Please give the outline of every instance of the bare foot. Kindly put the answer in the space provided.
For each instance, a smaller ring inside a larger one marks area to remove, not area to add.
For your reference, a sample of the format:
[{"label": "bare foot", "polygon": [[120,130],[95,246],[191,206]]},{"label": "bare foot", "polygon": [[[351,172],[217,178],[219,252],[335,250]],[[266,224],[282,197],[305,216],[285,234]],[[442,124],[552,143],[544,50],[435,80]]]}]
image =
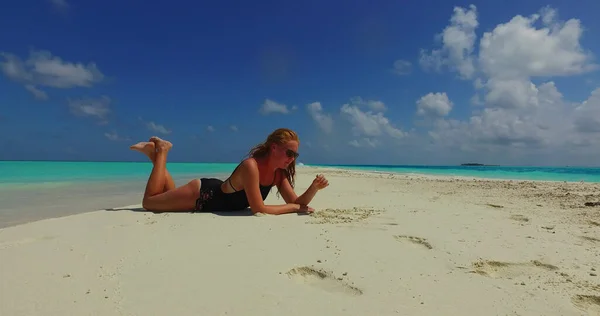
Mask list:
[{"label": "bare foot", "polygon": [[155,144],[155,148],[160,150],[163,151],[169,151],[172,147],[173,146],[171,142],[167,141],[164,140],[156,136],[154,136],[150,138],[150,142],[152,142]]},{"label": "bare foot", "polygon": [[146,155],[152,161],[154,161],[155,151],[155,143],[153,142],[140,142],[131,146],[130,147],[131,150],[135,150],[140,152]]}]

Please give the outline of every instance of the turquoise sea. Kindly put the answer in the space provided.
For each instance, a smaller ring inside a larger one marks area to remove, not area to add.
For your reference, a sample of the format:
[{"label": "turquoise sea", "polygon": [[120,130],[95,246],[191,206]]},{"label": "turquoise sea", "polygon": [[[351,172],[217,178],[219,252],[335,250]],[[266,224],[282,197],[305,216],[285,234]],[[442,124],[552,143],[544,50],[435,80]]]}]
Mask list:
[{"label": "turquoise sea", "polygon": [[387,166],[377,165],[331,165],[332,167],[356,170],[396,173],[405,173],[446,176],[456,176],[478,178],[529,180],[543,181],[592,182],[596,182],[600,183],[600,167],[546,167],[524,166],[407,166],[395,166],[391,165]]},{"label": "turquoise sea", "polygon": [[[0,161],[0,228],[21,224],[32,221],[99,210],[112,210],[119,207],[140,204],[145,186],[153,165],[148,162],[56,162],[34,161]],[[504,179],[600,182],[600,168],[564,167],[448,166],[384,166],[330,165],[309,165],[317,167],[329,167],[382,172],[461,176]],[[168,163],[168,168],[178,186],[194,178],[207,177],[226,178],[234,169],[237,163]]]},{"label": "turquoise sea", "polygon": [[[82,182],[129,181],[146,180],[152,167],[151,163],[147,162],[56,162],[34,161],[0,161],[0,186],[42,183],[51,184]],[[552,167],[512,166],[398,166],[366,165],[309,165],[317,167],[331,167],[358,170],[399,173],[410,173],[434,175],[445,175],[488,178],[534,180],[600,182],[600,167]],[[168,163],[168,170],[176,178],[211,176],[221,176],[233,171],[236,163]]]}]

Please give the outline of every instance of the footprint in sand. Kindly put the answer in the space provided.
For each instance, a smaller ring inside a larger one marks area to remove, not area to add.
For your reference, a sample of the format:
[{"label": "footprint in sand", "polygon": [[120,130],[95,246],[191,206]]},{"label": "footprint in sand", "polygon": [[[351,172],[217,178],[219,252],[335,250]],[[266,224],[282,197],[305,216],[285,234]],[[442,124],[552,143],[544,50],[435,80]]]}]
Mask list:
[{"label": "footprint in sand", "polygon": [[340,293],[353,296],[363,295],[362,290],[346,283],[342,278],[336,278],[332,273],[304,266],[291,269],[286,273],[290,279],[302,284],[306,284],[331,293]]},{"label": "footprint in sand", "polygon": [[515,214],[510,216],[510,219],[517,221],[524,222],[529,222],[529,218],[528,218],[524,216],[519,214]]},{"label": "footprint in sand", "polygon": [[402,235],[395,235],[394,238],[399,241],[406,241],[411,243],[420,247],[423,247],[429,249],[433,249],[432,245],[424,238],[414,236]]},{"label": "footprint in sand", "polygon": [[600,243],[600,239],[592,237],[586,236],[580,236],[580,238],[581,238],[588,241],[595,243]]},{"label": "footprint in sand", "polygon": [[470,272],[494,278],[499,278],[510,279],[521,276],[528,275],[532,275],[540,272],[541,271],[554,271],[560,269],[553,265],[543,263],[536,260],[528,262],[511,262],[491,261],[485,260],[487,261],[478,261],[473,264],[474,270],[470,271]]},{"label": "footprint in sand", "polygon": [[600,296],[586,295],[577,295],[572,298],[572,301],[575,306],[583,311],[586,311],[588,315],[600,315]]}]

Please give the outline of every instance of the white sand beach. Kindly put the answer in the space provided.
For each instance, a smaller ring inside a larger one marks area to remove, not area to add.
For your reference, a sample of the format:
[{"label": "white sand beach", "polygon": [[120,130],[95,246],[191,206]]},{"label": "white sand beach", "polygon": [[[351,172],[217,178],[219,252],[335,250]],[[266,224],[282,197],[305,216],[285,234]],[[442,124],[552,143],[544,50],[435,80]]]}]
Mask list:
[{"label": "white sand beach", "polygon": [[[305,167],[298,169],[297,192],[302,193],[319,171],[327,176],[331,185],[318,194],[311,206],[317,210],[313,215],[192,214],[188,213],[155,214],[138,210],[139,204],[117,210],[90,212],[0,229],[0,315],[12,316],[29,315],[59,316],[76,315],[369,315],[600,315],[600,206],[584,206],[585,202],[600,201],[600,184],[457,179],[445,177],[381,174]],[[266,203],[283,203],[273,189]]]}]

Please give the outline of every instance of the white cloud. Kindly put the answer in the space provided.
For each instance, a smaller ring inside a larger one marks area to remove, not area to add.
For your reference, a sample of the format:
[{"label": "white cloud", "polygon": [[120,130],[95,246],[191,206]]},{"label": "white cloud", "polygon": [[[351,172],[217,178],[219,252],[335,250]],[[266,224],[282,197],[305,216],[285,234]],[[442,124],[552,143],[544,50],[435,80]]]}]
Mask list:
[{"label": "white cloud", "polygon": [[216,129],[212,126],[211,125],[207,126],[207,131],[210,132],[214,132],[215,130]]},{"label": "white cloud", "polygon": [[130,141],[130,138],[121,136],[115,131],[110,131],[112,132],[108,132],[104,133],[104,136],[108,139],[112,141]]},{"label": "white cloud", "polygon": [[357,106],[353,105],[345,104],[340,108],[340,113],[351,122],[353,131],[356,136],[375,137],[379,137],[387,135],[393,138],[399,139],[405,136],[405,133],[399,129],[393,126],[387,117],[385,117],[383,113],[374,113],[370,111],[364,112]]},{"label": "white cloud", "polygon": [[533,77],[565,76],[579,74],[598,69],[597,65],[592,63],[593,56],[582,48],[580,42],[583,31],[579,20],[571,19],[563,23],[556,20],[556,11],[544,7],[544,27],[538,29],[533,25],[540,19],[540,14],[535,14],[529,17],[517,15],[507,22],[496,26],[491,32],[485,32],[482,37],[480,43],[479,63],[484,74],[497,79],[519,79]]},{"label": "white cloud", "polygon": [[[484,33],[479,44],[479,54],[465,59],[453,58],[434,52],[432,56],[441,56],[439,65],[448,65],[450,70],[459,72],[463,79],[473,79],[474,88],[482,92],[482,98],[478,93],[471,98],[471,103],[479,105],[469,119],[462,121],[450,119],[441,119],[433,122],[427,135],[439,151],[445,149],[454,154],[458,151],[464,153],[464,157],[483,156],[487,153],[494,152],[493,158],[520,161],[528,156],[559,161],[567,153],[572,157],[579,157],[579,161],[592,162],[590,152],[600,153],[599,147],[591,147],[600,143],[600,88],[593,91],[584,102],[571,102],[564,99],[555,83],[547,78],[578,75],[598,69],[592,54],[582,47],[580,41],[584,29],[576,18],[559,23],[557,11],[545,6],[536,14],[526,17],[518,15]],[[476,61],[474,71],[464,72],[465,60]],[[424,106],[422,112],[442,114],[446,111],[432,111],[433,107]],[[535,77],[542,77],[548,81],[535,84],[531,80]],[[464,17],[464,9],[455,9],[455,14]],[[475,8],[471,6],[472,17],[476,19]],[[464,49],[465,54],[471,56],[472,49]],[[451,56],[449,47],[441,50]],[[476,20],[467,24],[474,27],[478,24]],[[473,43],[469,35],[467,43]],[[535,26],[536,21],[542,26]]]},{"label": "white cloud", "polygon": [[311,117],[323,132],[327,133],[331,133],[333,129],[333,120],[331,115],[325,114],[323,111],[322,105],[318,102],[314,102],[307,105],[307,109]]},{"label": "white cloud", "polygon": [[449,99],[446,93],[445,92],[441,93],[429,93],[421,97],[417,102],[417,115],[432,117],[430,116],[440,117],[447,116],[450,112],[452,110],[453,104]]},{"label": "white cloud", "polygon": [[166,135],[167,134],[171,134],[169,133],[173,132],[164,126],[156,123],[152,121],[146,123],[146,127],[150,130],[158,133]]},{"label": "white cloud", "polygon": [[470,100],[470,104],[473,105],[477,106],[479,105],[483,105],[483,101],[482,103],[480,96],[477,94],[476,94],[472,96]]},{"label": "white cloud", "polygon": [[36,99],[41,100],[47,100],[48,98],[48,97],[47,93],[38,89],[34,86],[30,84],[28,84],[24,86],[28,91],[32,93]]},{"label": "white cloud", "polygon": [[91,87],[95,84],[103,80],[104,76],[97,67],[95,63],[89,63],[86,65],[80,62],[76,63],[63,61],[60,57],[54,56],[48,51],[31,51],[28,59],[24,61],[16,55],[0,51],[0,55],[4,60],[0,63],[0,67],[5,76],[11,80],[23,84],[37,97],[43,92],[36,87],[40,86],[63,89],[79,87]]},{"label": "white cloud", "polygon": [[68,107],[69,105],[70,110],[74,115],[82,117],[92,117],[98,119],[103,123],[106,123],[111,112],[110,106],[111,102],[110,98],[106,96],[103,96],[99,98],[91,98],[67,99]]},{"label": "white cloud", "polygon": [[424,69],[431,69],[439,71],[445,66],[457,71],[463,79],[471,79],[475,73],[475,69],[474,60],[472,55],[476,39],[475,29],[479,26],[477,19],[477,11],[475,5],[470,5],[468,9],[457,7],[454,8],[454,13],[450,20],[450,24],[442,32],[436,36],[442,43],[441,49],[434,49],[429,53],[425,50],[420,51],[420,58],[419,62]]},{"label": "white cloud", "polygon": [[572,136],[576,135],[568,119],[572,114],[573,108],[566,103],[552,82],[536,87],[534,98],[537,105],[533,107],[519,107],[509,108],[489,107],[484,109],[481,113],[473,115],[469,121],[461,122],[450,120],[440,121],[431,132],[432,137],[436,140],[438,145],[450,148],[461,148],[473,151],[489,151],[495,148],[519,148],[523,153],[537,151],[552,148],[557,149],[569,144],[573,140]]},{"label": "white cloud", "polygon": [[411,62],[404,60],[397,60],[393,62],[393,67],[392,71],[396,74],[401,76],[410,74],[412,70],[412,66]]},{"label": "white cloud", "polygon": [[238,131],[238,127],[234,125],[231,125],[230,128],[232,131],[237,132]]},{"label": "white cloud", "polygon": [[590,97],[575,108],[573,116],[574,127],[576,131],[588,137],[596,137],[600,136],[600,88],[597,88],[591,93]]},{"label": "white cloud", "polygon": [[172,130],[168,129],[168,128],[161,124],[159,124],[153,121],[147,121],[143,118],[142,117],[138,117],[138,121],[149,130],[153,132],[165,135],[172,133]]},{"label": "white cloud", "polygon": [[354,139],[348,142],[349,145],[353,147],[359,148],[364,147],[377,148],[381,143],[380,139],[364,137],[359,140],[358,139]]},{"label": "white cloud", "polygon": [[278,103],[272,100],[268,99],[266,99],[259,110],[260,113],[264,115],[273,114],[271,113],[287,114],[290,112],[287,106],[288,105]]},{"label": "white cloud", "polygon": [[387,110],[386,106],[383,101],[373,100],[365,100],[361,97],[352,97],[350,100],[350,104],[362,107],[365,107],[373,111],[378,112],[383,112]]},{"label": "white cloud", "polygon": [[[386,117],[382,111],[386,110],[384,102],[373,100],[366,100],[360,97],[351,97],[349,103],[342,105],[337,113],[338,118],[334,118],[332,114],[326,114],[320,102],[314,102],[307,105],[307,110],[310,116],[323,133],[332,135],[336,140],[322,137],[320,145],[325,149],[332,149],[331,146],[340,141],[338,137],[342,137],[343,143],[353,147],[372,148],[378,147],[387,142],[392,141],[398,142],[409,134],[394,126],[390,120]],[[340,128],[333,129],[333,125],[334,121],[339,121],[334,124]],[[349,127],[349,131],[343,130]],[[334,143],[326,143],[332,141]]]}]

